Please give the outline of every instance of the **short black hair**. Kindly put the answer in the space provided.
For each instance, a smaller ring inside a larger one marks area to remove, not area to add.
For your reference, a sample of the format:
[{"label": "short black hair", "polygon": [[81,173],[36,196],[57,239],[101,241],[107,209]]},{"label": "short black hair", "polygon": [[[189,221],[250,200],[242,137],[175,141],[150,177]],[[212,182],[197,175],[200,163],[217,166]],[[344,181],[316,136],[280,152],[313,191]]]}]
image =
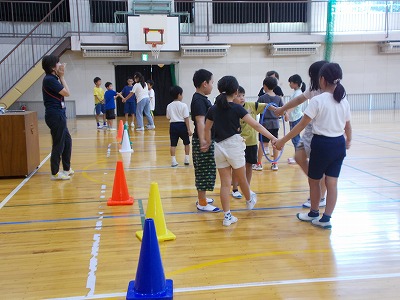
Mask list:
[{"label": "short black hair", "polygon": [[150,79],[149,79],[145,82],[148,84],[152,86],[154,85],[154,81]]},{"label": "short black hair", "polygon": [[59,61],[59,59],[57,56],[53,55],[46,55],[48,56],[44,56],[42,60],[42,67],[46,74],[51,74]]},{"label": "short black hair", "polygon": [[179,86],[172,86],[170,89],[170,95],[172,98],[174,100],[178,98],[178,95],[182,95],[183,91],[183,89]]},{"label": "short black hair", "polygon": [[210,71],[204,69],[200,69],[196,71],[193,76],[193,82],[195,87],[198,88],[199,88],[205,80],[207,83],[211,80],[213,75]]},{"label": "short black hair", "polygon": [[243,94],[245,94],[245,89],[241,86],[239,84],[238,93]]},{"label": "short black hair", "polygon": [[95,77],[93,81],[94,81],[95,84],[102,79],[99,77]]},{"label": "short black hair", "polygon": [[263,82],[263,85],[268,86],[266,87],[270,90],[273,90],[276,86],[277,88],[278,83],[277,79],[273,77],[266,77]]},{"label": "short black hair", "polygon": [[273,70],[272,71],[268,71],[266,74],[266,77],[270,77],[274,75],[277,79],[279,79],[279,75],[278,72],[277,72]]},{"label": "short black hair", "polygon": [[105,85],[106,89],[107,88],[111,85],[113,84],[110,82],[106,82]]}]

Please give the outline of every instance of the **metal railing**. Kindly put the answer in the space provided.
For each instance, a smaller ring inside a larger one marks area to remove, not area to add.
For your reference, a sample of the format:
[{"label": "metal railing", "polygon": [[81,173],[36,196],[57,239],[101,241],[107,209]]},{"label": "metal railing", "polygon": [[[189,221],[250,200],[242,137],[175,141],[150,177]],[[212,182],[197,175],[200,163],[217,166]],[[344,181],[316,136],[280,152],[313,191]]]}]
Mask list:
[{"label": "metal railing", "polygon": [[[173,13],[181,16],[181,22],[185,24],[182,34],[201,35],[262,33],[270,35],[277,33],[297,33],[310,34],[326,32],[328,7],[328,0],[268,1],[233,1],[211,0],[175,0],[172,6]],[[388,38],[391,31],[400,31],[400,0],[367,0],[363,1],[339,0],[334,2],[332,15],[335,24],[334,29],[334,34],[358,33],[385,33]],[[70,22],[74,33],[85,35],[96,33],[111,33],[126,34],[125,18],[123,14],[133,13],[128,4],[134,0],[116,0],[112,1],[100,0],[73,0],[67,1],[59,8],[65,10],[65,17],[53,17],[53,22]],[[0,36],[7,36],[20,35],[28,32],[32,26],[32,20],[41,16],[37,11],[49,11],[48,2],[40,1],[29,2],[25,1],[10,1],[0,0]],[[115,12],[120,12],[121,16],[115,17]],[[186,24],[190,24],[189,31]]]},{"label": "metal railing", "polygon": [[57,9],[67,0],[61,0],[54,8],[49,11],[39,23],[31,29],[25,37],[0,60],[0,97],[2,97],[32,68],[40,61],[43,56],[56,49],[56,48],[65,38],[70,32],[70,23],[66,22],[61,23],[52,21],[56,18],[61,18],[60,14],[66,14],[66,11]]},{"label": "metal railing", "polygon": [[[47,53],[53,49],[67,36],[73,34],[81,37],[81,35],[126,34],[126,15],[131,12],[127,0],[62,0],[51,9],[47,1],[10,1],[0,0],[0,38],[17,37],[22,39],[0,62],[0,97],[4,95],[9,89]],[[244,34],[260,33],[270,35],[276,33],[285,33],[322,34],[326,32],[327,24],[328,0],[288,1],[265,1],[175,0],[172,7],[173,13],[180,15],[181,19],[186,24],[181,24],[181,34],[199,35]],[[332,14],[335,21],[334,34],[351,33],[385,33],[388,38],[391,32],[400,30],[400,0],[389,1],[385,0],[366,1],[339,0],[335,2]],[[32,23],[41,17],[47,11],[49,12],[32,28]],[[119,16],[117,12],[122,12]]]}]

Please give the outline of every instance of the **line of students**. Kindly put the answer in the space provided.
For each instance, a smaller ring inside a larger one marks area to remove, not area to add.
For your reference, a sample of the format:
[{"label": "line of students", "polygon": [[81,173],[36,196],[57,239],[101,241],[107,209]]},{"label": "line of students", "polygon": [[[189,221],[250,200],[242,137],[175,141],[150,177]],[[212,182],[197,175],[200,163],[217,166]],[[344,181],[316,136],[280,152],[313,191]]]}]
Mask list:
[{"label": "line of students", "polygon": [[[137,131],[143,131],[145,128],[143,122],[143,112],[145,115],[148,122],[145,129],[155,129],[152,111],[155,106],[155,95],[153,87],[154,83],[151,79],[145,82],[143,76],[140,72],[136,72],[133,77],[129,77],[127,80],[127,84],[119,94],[115,92],[112,99],[111,94],[114,94],[112,88],[112,84],[109,82],[106,83],[106,94],[101,87],[101,79],[98,77],[94,78],[94,82],[95,86],[93,90],[95,106],[95,116],[98,129],[106,128],[110,130],[115,130],[112,126],[112,120],[115,119],[115,97],[114,96],[121,97],[124,104],[125,124],[128,125],[128,117],[131,113],[132,119],[130,124],[132,129],[135,127],[135,116],[137,120]],[[103,125],[101,125],[99,120],[101,112],[103,115]]]}]

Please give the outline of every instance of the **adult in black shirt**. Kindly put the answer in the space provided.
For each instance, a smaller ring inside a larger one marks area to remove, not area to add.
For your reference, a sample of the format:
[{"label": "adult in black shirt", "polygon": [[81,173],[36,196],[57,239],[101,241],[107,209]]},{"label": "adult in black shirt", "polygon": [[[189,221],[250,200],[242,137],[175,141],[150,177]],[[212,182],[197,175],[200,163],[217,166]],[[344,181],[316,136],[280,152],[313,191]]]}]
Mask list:
[{"label": "adult in black shirt", "polygon": [[[42,63],[42,67],[46,74],[43,80],[42,89],[43,98],[45,109],[45,121],[51,132],[52,140],[52,148],[50,161],[51,167],[52,180],[68,180],[74,171],[71,169],[70,164],[72,148],[72,139],[67,127],[67,122],[66,118],[64,97],[68,97],[70,94],[67,84],[64,77],[65,69],[65,65],[59,63],[59,58],[53,55],[43,56]],[[59,172],[60,162],[62,158],[63,172]]]}]

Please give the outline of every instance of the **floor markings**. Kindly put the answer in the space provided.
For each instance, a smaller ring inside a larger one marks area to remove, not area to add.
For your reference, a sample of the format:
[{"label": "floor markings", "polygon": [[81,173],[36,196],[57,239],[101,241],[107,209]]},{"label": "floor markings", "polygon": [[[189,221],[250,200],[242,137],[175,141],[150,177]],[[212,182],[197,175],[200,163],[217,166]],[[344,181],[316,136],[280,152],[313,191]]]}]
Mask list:
[{"label": "floor markings", "polygon": [[15,188],[1,203],[0,201],[0,209],[2,209],[13,196],[27,183],[30,179],[51,156],[51,152],[39,165],[36,169]]},{"label": "floor markings", "polygon": [[[286,285],[305,284],[327,282],[339,282],[361,280],[386,279],[395,278],[400,278],[400,273],[390,273],[386,274],[361,275],[347,276],[332,277],[320,278],[309,278],[288,280],[255,282],[221,285],[208,286],[204,286],[181,288],[174,288],[174,293],[183,293],[201,291],[209,291],[229,289],[234,289],[255,287],[272,286]],[[94,299],[102,299],[120,297],[125,297],[127,293],[126,292],[116,293],[94,295],[90,297],[86,297],[82,296],[65,298],[52,298],[46,300],[62,300],[60,299],[69,300]]]}]

